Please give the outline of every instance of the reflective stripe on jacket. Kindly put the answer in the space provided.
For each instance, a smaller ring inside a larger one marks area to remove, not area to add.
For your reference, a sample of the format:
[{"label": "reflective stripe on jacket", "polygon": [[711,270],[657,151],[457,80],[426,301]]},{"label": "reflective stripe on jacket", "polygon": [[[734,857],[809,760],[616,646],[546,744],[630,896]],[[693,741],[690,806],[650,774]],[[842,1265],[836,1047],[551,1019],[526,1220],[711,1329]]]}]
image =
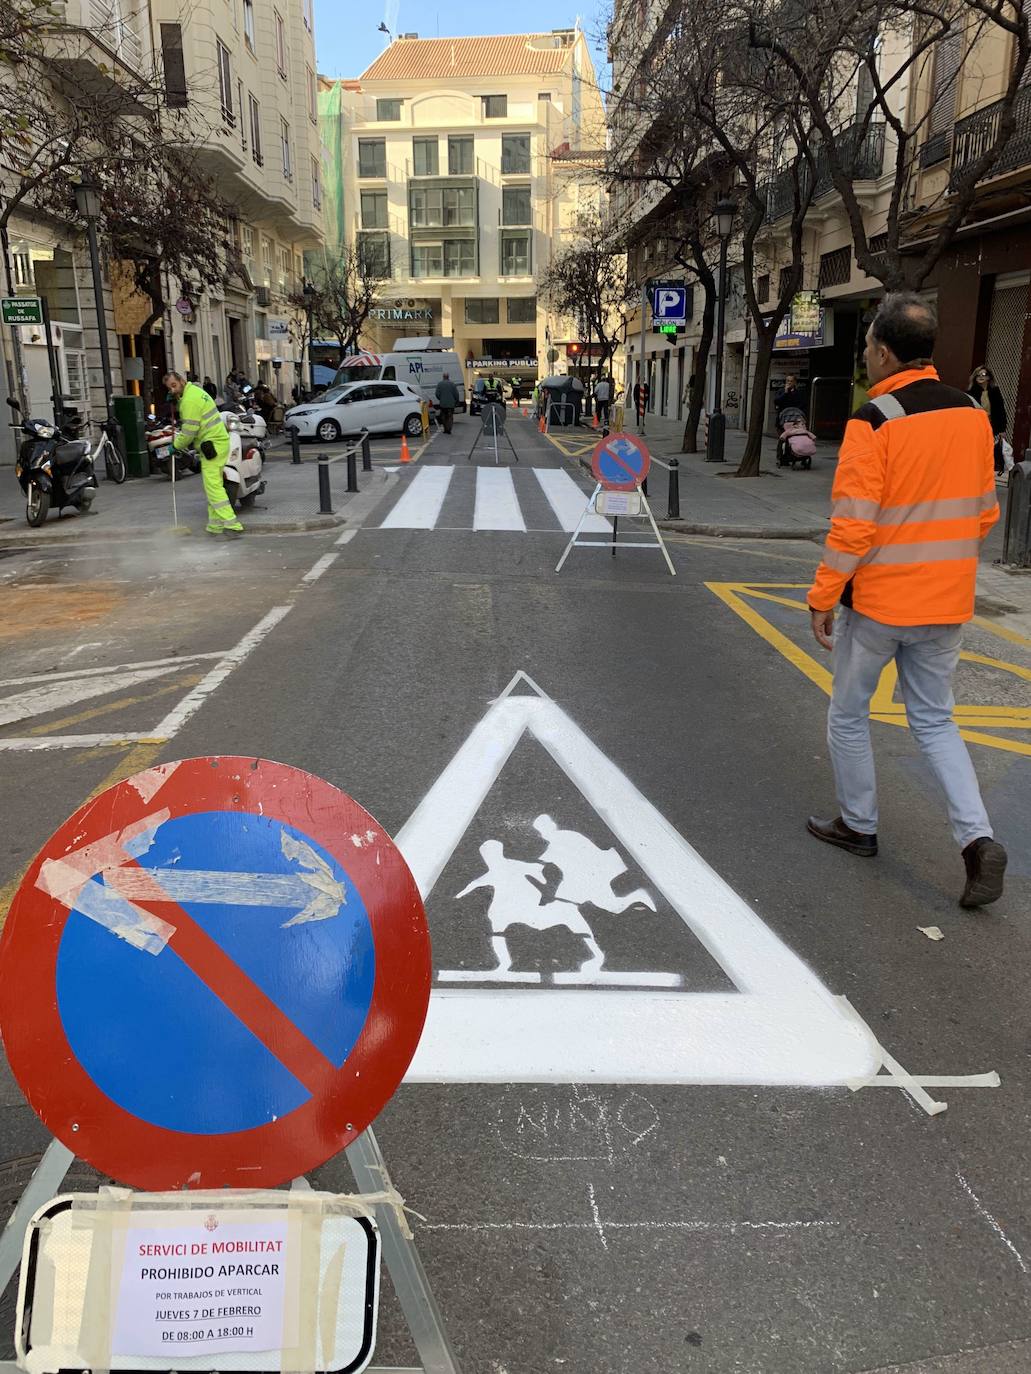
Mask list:
[{"label": "reflective stripe on jacket", "polygon": [[188,447],[196,448],[206,440],[211,440],[218,447],[228,452],[229,436],[215,403],[203,388],[188,382],[178,402],[179,427],[176,433],[173,446],[177,451]]},{"label": "reflective stripe on jacket", "polygon": [[942,384],[934,367],[906,369],[871,387],[870,398],[849,422],[840,450],[832,497],[832,521],[823,557],[807,599],[812,610],[830,610],[840,599],[868,618],[892,625],[952,624],[972,618],[980,543],[999,516],[995,485],[992,430],[986,415],[965,393]]}]

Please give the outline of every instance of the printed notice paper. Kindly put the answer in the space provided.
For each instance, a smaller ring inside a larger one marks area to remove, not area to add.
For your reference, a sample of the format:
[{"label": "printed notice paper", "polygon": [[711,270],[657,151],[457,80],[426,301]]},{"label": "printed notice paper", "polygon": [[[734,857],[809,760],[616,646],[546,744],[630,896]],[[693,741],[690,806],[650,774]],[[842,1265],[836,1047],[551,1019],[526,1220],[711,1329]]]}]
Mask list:
[{"label": "printed notice paper", "polygon": [[282,1349],[285,1337],[295,1341],[296,1333],[284,1332],[288,1224],[285,1211],[270,1210],[239,1221],[240,1213],[140,1213],[141,1223],[128,1225],[122,1272],[113,1276],[118,1292],[112,1353],[123,1356],[164,1356],[172,1352],[192,1355],[218,1352],[249,1353]]}]

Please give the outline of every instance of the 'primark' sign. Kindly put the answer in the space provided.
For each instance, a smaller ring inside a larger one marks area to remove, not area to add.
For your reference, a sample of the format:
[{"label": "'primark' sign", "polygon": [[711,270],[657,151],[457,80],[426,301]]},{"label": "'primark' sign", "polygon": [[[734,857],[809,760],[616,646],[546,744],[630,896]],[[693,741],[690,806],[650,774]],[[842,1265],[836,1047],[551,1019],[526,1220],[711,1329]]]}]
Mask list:
[{"label": "'primark' sign", "polygon": [[416,307],[388,306],[386,307],[375,307],[370,312],[370,317],[375,320],[394,322],[425,321],[433,321],[433,310],[427,307]]}]

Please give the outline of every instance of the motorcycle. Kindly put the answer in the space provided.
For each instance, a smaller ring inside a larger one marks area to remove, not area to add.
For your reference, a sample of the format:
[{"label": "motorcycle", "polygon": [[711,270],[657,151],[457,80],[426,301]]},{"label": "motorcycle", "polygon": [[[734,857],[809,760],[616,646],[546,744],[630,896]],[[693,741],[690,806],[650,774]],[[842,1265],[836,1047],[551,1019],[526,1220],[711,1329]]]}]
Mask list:
[{"label": "motorcycle", "polygon": [[172,447],[174,435],[174,427],[171,421],[162,421],[151,415],[146,422],[146,427],[150,474],[161,474],[168,480],[172,479],[172,461],[174,457],[176,480],[200,472],[200,461],[196,453],[191,450],[174,451]]},{"label": "motorcycle", "polygon": [[230,438],[230,452],[222,473],[223,484],[234,510],[251,506],[256,498],[267,490],[263,477],[264,451],[263,443],[250,437],[241,422],[244,417],[224,410],[221,414]]},{"label": "motorcycle", "polygon": [[[70,438],[55,425],[39,419],[26,418],[12,426],[27,436],[20,446],[14,473],[26,496],[26,521],[32,527],[39,527],[45,522],[51,506],[56,506],[59,515],[66,506],[88,514],[98,486],[88,442]],[[6,402],[16,415],[21,416],[21,405],[10,396]]]}]

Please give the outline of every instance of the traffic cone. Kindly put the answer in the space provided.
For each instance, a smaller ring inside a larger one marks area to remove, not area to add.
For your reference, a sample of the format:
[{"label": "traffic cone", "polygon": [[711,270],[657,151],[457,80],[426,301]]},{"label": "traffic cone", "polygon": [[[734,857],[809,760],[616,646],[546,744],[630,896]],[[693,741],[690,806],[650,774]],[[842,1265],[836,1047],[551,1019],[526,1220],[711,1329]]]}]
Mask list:
[{"label": "traffic cone", "polygon": [[538,427],[539,432],[543,434],[546,433],[546,424],[545,417],[542,415],[539,420]]},{"label": "traffic cone", "polygon": [[527,419],[528,415],[528,410],[525,404],[522,408],[522,417]]},{"label": "traffic cone", "polygon": [[592,418],[592,428],[597,430],[598,426],[598,419],[597,414],[594,414]]},{"label": "traffic cone", "polygon": [[411,462],[411,458],[406,435],[402,434],[400,461],[403,465]]}]

